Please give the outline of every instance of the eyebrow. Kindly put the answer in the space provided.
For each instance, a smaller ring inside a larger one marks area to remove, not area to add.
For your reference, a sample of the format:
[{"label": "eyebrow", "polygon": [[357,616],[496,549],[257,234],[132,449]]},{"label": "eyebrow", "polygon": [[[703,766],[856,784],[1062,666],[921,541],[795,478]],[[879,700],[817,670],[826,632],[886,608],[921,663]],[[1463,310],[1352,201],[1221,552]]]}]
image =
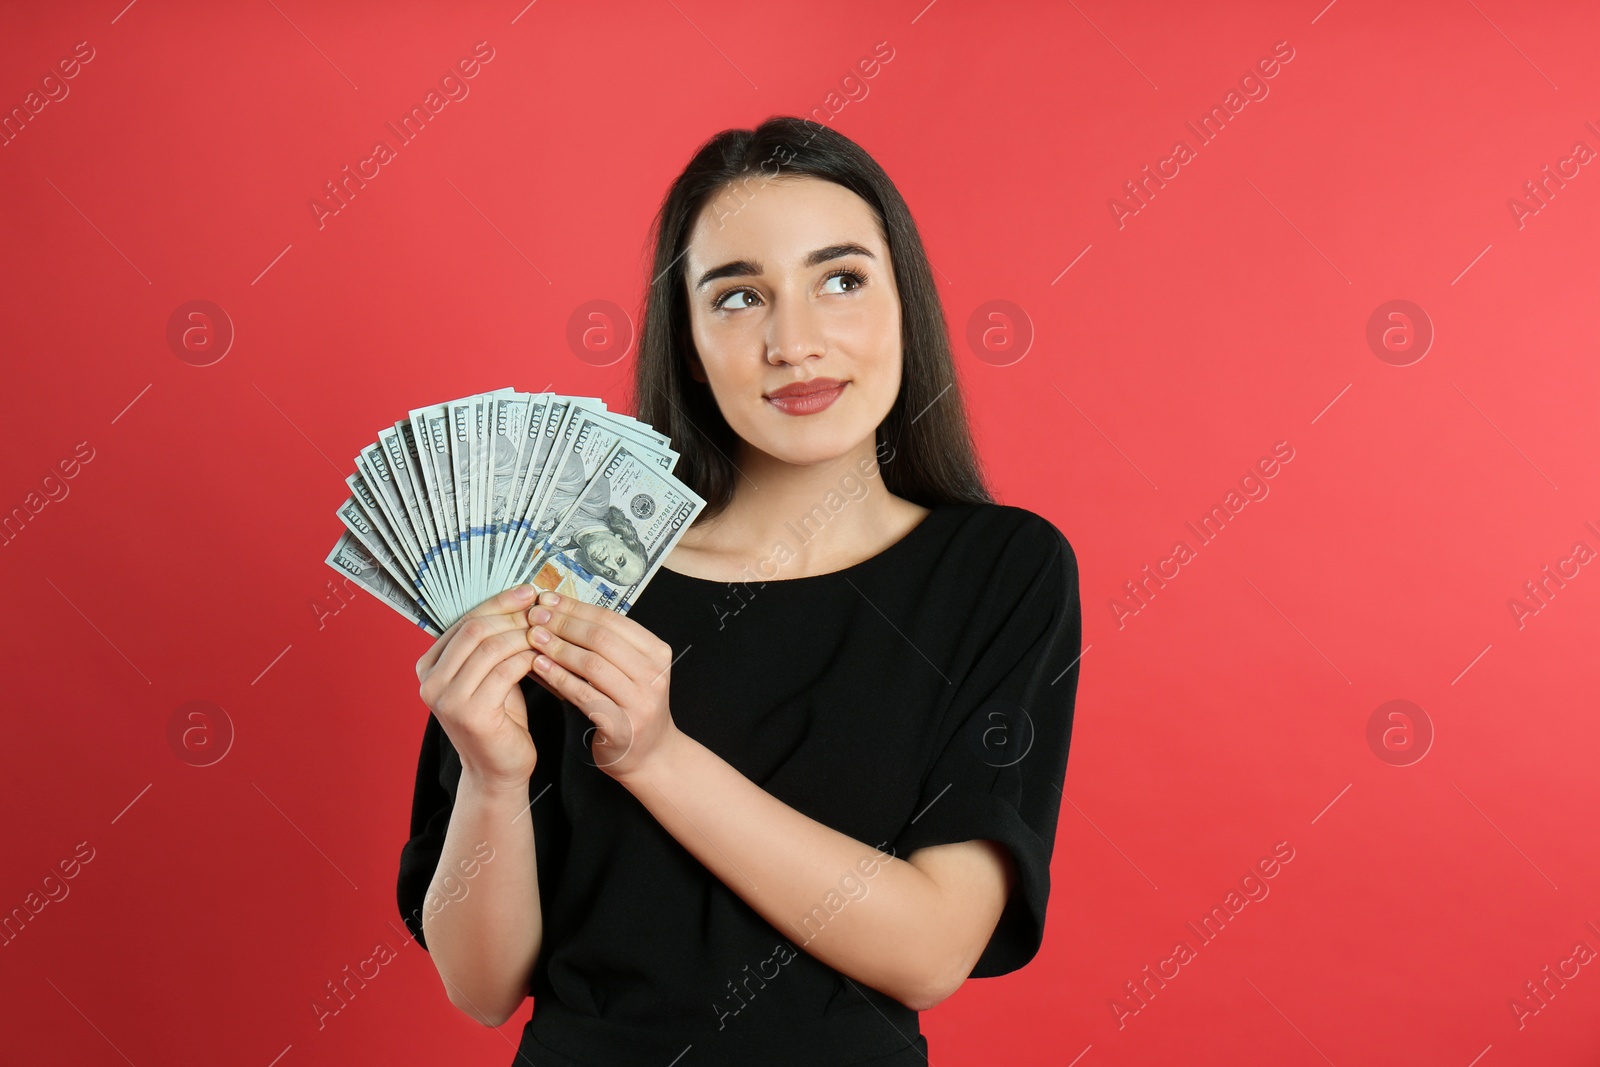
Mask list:
[{"label": "eyebrow", "polygon": [[[744,259],[729,262],[706,270],[694,285],[696,292],[711,282],[726,277],[756,276],[764,273],[764,266],[758,261]],[[874,254],[862,245],[852,242],[846,242],[822,247],[807,254],[803,261],[803,267],[814,267],[828,261],[850,255],[859,255],[875,259]]]}]

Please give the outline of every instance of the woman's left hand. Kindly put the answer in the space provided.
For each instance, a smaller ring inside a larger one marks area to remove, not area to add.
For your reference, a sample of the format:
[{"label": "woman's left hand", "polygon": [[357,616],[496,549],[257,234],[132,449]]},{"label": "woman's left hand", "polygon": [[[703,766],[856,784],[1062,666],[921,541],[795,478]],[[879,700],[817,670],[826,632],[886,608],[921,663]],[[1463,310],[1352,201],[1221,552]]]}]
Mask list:
[{"label": "woman's left hand", "polygon": [[545,591],[529,609],[529,643],[538,655],[530,674],[548,690],[579,708],[596,727],[590,751],[598,768],[625,784],[671,745],[678,732],[669,709],[670,671],[674,656],[670,646],[639,624],[616,612]]}]

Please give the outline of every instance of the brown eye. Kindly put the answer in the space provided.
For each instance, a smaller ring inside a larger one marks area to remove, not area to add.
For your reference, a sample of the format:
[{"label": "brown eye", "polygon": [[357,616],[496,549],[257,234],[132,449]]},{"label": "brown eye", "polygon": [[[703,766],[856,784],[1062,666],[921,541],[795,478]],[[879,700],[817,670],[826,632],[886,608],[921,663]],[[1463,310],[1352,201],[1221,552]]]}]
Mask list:
[{"label": "brown eye", "polygon": [[730,290],[720,295],[711,305],[713,310],[742,310],[748,308],[749,304],[725,308],[726,301],[735,296],[742,296],[755,297],[754,291],[744,288]]},{"label": "brown eye", "polygon": [[848,269],[832,272],[824,281],[824,286],[836,279],[848,279],[854,283],[853,288],[833,291],[836,293],[843,292],[852,292],[864,285],[866,280],[859,272]]}]

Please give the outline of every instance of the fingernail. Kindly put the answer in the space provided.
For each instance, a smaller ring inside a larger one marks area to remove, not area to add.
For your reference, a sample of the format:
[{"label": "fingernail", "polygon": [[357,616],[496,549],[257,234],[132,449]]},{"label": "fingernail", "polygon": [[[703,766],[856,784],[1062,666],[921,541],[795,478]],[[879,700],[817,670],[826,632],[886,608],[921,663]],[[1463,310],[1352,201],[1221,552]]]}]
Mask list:
[{"label": "fingernail", "polygon": [[530,584],[523,584],[516,587],[513,592],[514,597],[519,600],[527,600],[531,598],[536,591],[534,586]]},{"label": "fingernail", "polygon": [[557,604],[561,601],[559,595],[553,592],[547,592],[541,595],[539,602],[543,604],[552,605]]}]

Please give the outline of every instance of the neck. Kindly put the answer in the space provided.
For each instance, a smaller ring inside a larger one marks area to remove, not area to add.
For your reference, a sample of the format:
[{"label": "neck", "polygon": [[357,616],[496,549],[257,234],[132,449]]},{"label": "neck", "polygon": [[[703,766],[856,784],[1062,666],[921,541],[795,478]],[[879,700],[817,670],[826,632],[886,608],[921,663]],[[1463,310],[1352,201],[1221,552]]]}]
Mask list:
[{"label": "neck", "polygon": [[839,457],[812,465],[793,465],[745,445],[736,459],[738,474],[733,498],[723,512],[708,522],[708,536],[724,551],[753,558],[768,558],[781,542],[793,556],[783,565],[784,577],[801,577],[875,554],[885,539],[885,531],[896,528],[903,518],[907,503],[892,495],[882,482],[873,434]]}]

